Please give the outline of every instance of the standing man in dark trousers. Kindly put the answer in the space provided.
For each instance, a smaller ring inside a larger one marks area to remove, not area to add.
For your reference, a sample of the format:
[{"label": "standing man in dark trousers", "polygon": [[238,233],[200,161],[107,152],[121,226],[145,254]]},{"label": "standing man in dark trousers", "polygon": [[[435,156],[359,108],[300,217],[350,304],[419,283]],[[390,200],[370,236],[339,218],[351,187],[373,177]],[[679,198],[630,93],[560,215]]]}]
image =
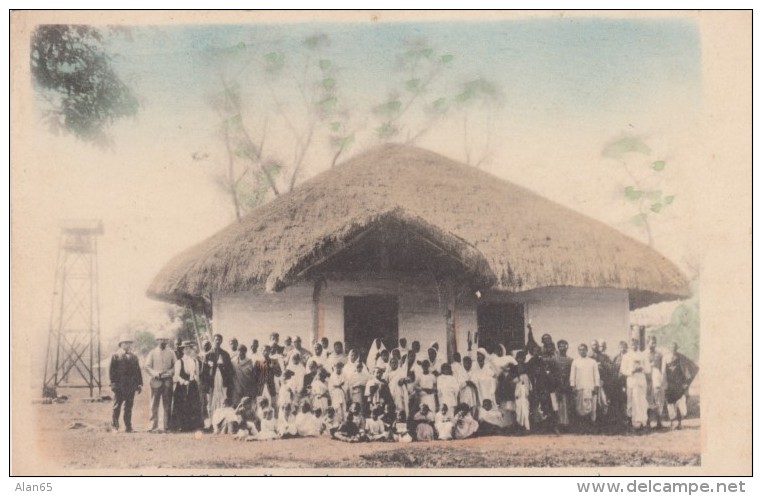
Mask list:
[{"label": "standing man in dark trousers", "polygon": [[119,419],[122,406],[124,406],[124,416],[125,432],[132,432],[132,411],[135,392],[139,394],[142,390],[143,380],[137,356],[132,353],[131,348],[133,342],[132,338],[124,337],[118,344],[119,350],[112,356],[109,369],[110,386],[114,394],[114,400],[112,412],[112,426],[116,432],[119,428]]},{"label": "standing man in dark trousers", "polygon": [[163,418],[163,431],[171,430],[170,423],[174,369],[176,358],[174,351],[168,348],[169,336],[159,334],[156,338],[157,346],[146,357],[145,368],[150,378],[151,396],[151,432],[160,432],[159,425],[159,403],[162,402]]}]

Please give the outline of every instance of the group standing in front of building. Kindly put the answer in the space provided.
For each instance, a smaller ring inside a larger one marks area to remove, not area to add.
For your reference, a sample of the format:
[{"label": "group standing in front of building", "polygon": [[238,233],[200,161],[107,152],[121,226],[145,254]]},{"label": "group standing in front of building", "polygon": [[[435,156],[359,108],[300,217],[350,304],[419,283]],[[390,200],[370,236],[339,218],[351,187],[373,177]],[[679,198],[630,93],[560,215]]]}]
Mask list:
[{"label": "group standing in front of building", "polygon": [[[324,435],[345,441],[460,439],[477,435],[520,435],[536,432],[644,432],[652,427],[660,428],[667,417],[678,430],[686,413],[686,395],[698,368],[673,345],[664,357],[652,336],[643,350],[639,339],[619,342],[619,354],[611,358],[603,341],[577,344],[577,358],[568,357],[569,343],[546,334],[536,344],[531,329],[525,347],[508,353],[503,345],[488,350],[469,339],[466,354],[454,353],[449,361],[436,341],[424,353],[418,340],[409,345],[405,337],[389,349],[379,338],[373,342],[367,355],[351,348],[345,355],[343,342],[335,342],[332,348],[324,337],[308,351],[298,336],[286,337],[281,346],[279,333],[273,333],[268,344],[263,347],[254,339],[249,350],[235,339],[230,340],[230,353],[222,348],[223,336],[215,335],[211,342],[204,341],[200,355],[195,342],[180,342],[173,351],[166,336],[159,336],[157,347],[148,354],[143,368],[151,381],[151,431],[212,431],[252,440]],[[110,367],[114,404],[112,424],[118,430],[120,410],[124,410],[125,431],[132,431],[131,413],[134,394],[142,390],[142,376],[137,357],[130,350],[131,340],[123,339]]]}]

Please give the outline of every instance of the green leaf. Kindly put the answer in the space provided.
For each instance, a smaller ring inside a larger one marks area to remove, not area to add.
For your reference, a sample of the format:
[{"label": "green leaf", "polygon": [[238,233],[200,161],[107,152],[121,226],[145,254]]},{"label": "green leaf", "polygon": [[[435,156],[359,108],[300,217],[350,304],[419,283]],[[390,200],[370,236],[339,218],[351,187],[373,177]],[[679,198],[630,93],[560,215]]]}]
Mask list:
[{"label": "green leaf", "polygon": [[658,213],[662,210],[663,206],[661,203],[654,203],[653,205],[652,203],[650,210],[656,213]]},{"label": "green leaf", "polygon": [[454,58],[454,56],[450,54],[444,54],[440,59],[441,62],[446,64],[447,63],[451,62]]},{"label": "green leaf", "polygon": [[336,80],[332,78],[326,78],[321,81],[321,84],[325,90],[330,90],[334,88],[336,84]]},{"label": "green leaf", "polygon": [[447,99],[443,97],[440,97],[432,103],[432,107],[435,111],[440,112],[446,110],[447,106]]},{"label": "green leaf", "polygon": [[332,61],[327,59],[321,59],[319,62],[319,67],[324,71],[330,69],[332,65]]},{"label": "green leaf", "polygon": [[322,111],[329,111],[335,108],[338,101],[336,97],[330,96],[318,102],[318,105]]},{"label": "green leaf", "polygon": [[429,48],[425,48],[420,50],[420,55],[426,58],[430,58],[433,53],[433,49]]},{"label": "green leaf", "polygon": [[377,114],[382,115],[389,117],[393,117],[398,114],[400,110],[402,105],[401,101],[397,100],[390,100],[386,102],[373,108],[373,112]]},{"label": "green leaf", "polygon": [[647,218],[647,214],[645,213],[641,213],[637,215],[636,215],[631,218],[631,222],[635,225],[643,225],[645,222]]},{"label": "green leaf", "polygon": [[628,153],[638,153],[647,155],[651,153],[650,147],[639,138],[628,136],[610,143],[604,147],[603,155],[612,158],[619,158]]},{"label": "green leaf", "polygon": [[645,192],[646,197],[650,200],[655,201],[660,200],[662,196],[662,191],[660,190],[653,190]]},{"label": "green leaf", "polygon": [[653,161],[652,166],[653,170],[657,171],[661,171],[665,169],[666,163],[663,159],[658,161]]},{"label": "green leaf", "polygon": [[375,129],[378,136],[383,139],[388,139],[392,137],[398,133],[399,129],[394,125],[389,123],[385,123]]},{"label": "green leaf", "polygon": [[330,128],[332,132],[338,132],[341,128],[341,122],[336,121],[329,123]]},{"label": "green leaf", "polygon": [[664,203],[667,205],[669,205],[673,203],[675,196],[673,195],[669,195],[664,198]]},{"label": "green leaf", "polygon": [[415,78],[417,79],[411,79],[405,82],[405,86],[407,90],[415,92],[419,89],[420,79]]},{"label": "green leaf", "polygon": [[285,61],[285,54],[281,52],[270,52],[264,56],[265,62],[265,70],[268,72],[273,73],[278,71],[284,67]]},{"label": "green leaf", "polygon": [[624,189],[624,194],[627,200],[634,202],[639,200],[643,196],[643,192],[639,190],[636,190],[633,186],[629,186]]},{"label": "green leaf", "polygon": [[319,33],[308,37],[304,39],[303,44],[307,48],[313,50],[325,47],[330,45],[330,41],[329,36],[323,33]]}]

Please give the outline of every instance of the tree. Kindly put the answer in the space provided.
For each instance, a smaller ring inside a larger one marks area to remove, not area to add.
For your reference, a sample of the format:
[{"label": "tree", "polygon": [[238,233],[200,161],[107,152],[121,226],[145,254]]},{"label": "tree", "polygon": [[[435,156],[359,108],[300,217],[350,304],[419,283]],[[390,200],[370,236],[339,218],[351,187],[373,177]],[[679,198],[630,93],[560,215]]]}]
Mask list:
[{"label": "tree", "polygon": [[700,322],[699,299],[698,293],[695,289],[693,294],[690,299],[685,300],[678,305],[673,312],[669,323],[661,327],[654,330],[652,334],[657,338],[657,342],[667,348],[673,342],[678,343],[679,351],[696,362],[699,358],[700,332]]},{"label": "tree", "polygon": [[667,166],[667,162],[662,159],[654,160],[650,157],[652,150],[641,138],[630,136],[625,136],[608,143],[603,150],[603,156],[617,161],[622,167],[631,182],[622,189],[623,198],[632,206],[636,213],[630,218],[630,222],[645,232],[649,246],[653,246],[654,242],[651,225],[652,219],[663,214],[673,203],[676,195],[666,193],[660,188],[663,181],[663,172]]},{"label": "tree", "polygon": [[[431,90],[435,89],[445,70],[454,59],[454,55],[437,51],[424,40],[406,41],[403,52],[397,56],[397,68],[403,79],[390,90],[385,100],[373,107],[372,112],[379,121],[375,129],[376,134],[382,141],[392,141],[399,140],[409,144],[413,143],[424,135],[440,120],[447,114],[451,103],[445,95],[431,95]],[[424,115],[421,123],[409,117],[416,112]]]},{"label": "tree", "polygon": [[[219,135],[224,146],[223,172],[217,180],[231,199],[237,219],[266,200],[269,194],[277,196],[284,190],[291,191],[299,180],[310,151],[318,138],[327,139],[332,153],[331,166],[350,148],[354,140],[354,129],[351,124],[351,111],[342,103],[339,91],[338,68],[323,52],[331,43],[327,35],[318,33],[305,38],[294,53],[264,50],[262,46],[251,46],[241,43],[229,47],[210,49],[207,58],[209,66],[217,76],[218,85],[207,100],[220,119]],[[278,141],[291,144],[290,153],[276,157],[264,154],[268,133],[272,127],[286,134]],[[246,104],[242,87],[257,95],[256,103]],[[251,126],[251,115],[259,117],[261,125]],[[196,153],[194,157],[205,157],[208,155]]]},{"label": "tree", "polygon": [[[462,115],[463,127],[463,145],[466,164],[478,167],[488,160],[491,154],[491,140],[494,129],[490,122],[496,110],[501,105],[501,97],[497,85],[484,78],[480,77],[462,83],[459,93],[454,98],[456,107]],[[483,122],[482,130],[487,135],[481,141],[470,132],[471,123],[475,120],[474,112],[477,108],[487,122]],[[476,156],[476,148],[480,148],[479,156]]]},{"label": "tree", "polygon": [[111,143],[107,131],[110,125],[116,120],[136,114],[139,106],[138,101],[132,91],[122,80],[113,67],[113,58],[104,48],[104,40],[116,32],[113,28],[105,32],[91,26],[81,25],[41,25],[34,31],[31,41],[31,70],[35,86],[47,106],[44,112],[45,119],[53,132],[65,131],[84,141],[104,146]]}]

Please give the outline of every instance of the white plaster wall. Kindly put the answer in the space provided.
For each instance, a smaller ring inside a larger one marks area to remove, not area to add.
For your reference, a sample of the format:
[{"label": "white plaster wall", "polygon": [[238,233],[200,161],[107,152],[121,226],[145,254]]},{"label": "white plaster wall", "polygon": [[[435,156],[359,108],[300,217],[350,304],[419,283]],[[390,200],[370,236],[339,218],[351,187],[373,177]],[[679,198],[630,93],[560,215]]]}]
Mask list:
[{"label": "white plaster wall", "polygon": [[[618,341],[627,339],[629,323],[628,291],[615,289],[570,288],[544,288],[522,293],[507,293],[491,292],[483,296],[485,301],[521,303],[525,305],[525,321],[531,319],[536,339],[546,332],[551,334],[555,341],[566,339],[571,345],[570,355],[576,356],[576,348],[580,342],[588,343],[593,339],[605,339],[609,344],[609,352],[612,357],[616,353]],[[397,295],[399,299],[399,336],[407,338],[409,343],[417,339],[425,350],[432,341],[438,341],[443,351],[446,345],[446,333],[443,301],[433,280],[422,278],[402,280],[386,279],[382,280],[344,281],[329,280],[322,294],[324,313],[324,332],[331,342],[344,339],[343,296],[384,295]],[[271,332],[278,331],[283,336],[296,334],[301,336],[305,344],[309,343],[312,326],[312,283],[303,283],[286,289],[279,293],[242,293],[214,296],[214,330],[224,335],[226,342],[232,335],[248,346],[254,337],[265,343]],[[458,351],[465,352],[468,332],[474,333],[477,329],[477,299],[472,294],[463,294],[458,298],[456,306],[456,335]]]}]

